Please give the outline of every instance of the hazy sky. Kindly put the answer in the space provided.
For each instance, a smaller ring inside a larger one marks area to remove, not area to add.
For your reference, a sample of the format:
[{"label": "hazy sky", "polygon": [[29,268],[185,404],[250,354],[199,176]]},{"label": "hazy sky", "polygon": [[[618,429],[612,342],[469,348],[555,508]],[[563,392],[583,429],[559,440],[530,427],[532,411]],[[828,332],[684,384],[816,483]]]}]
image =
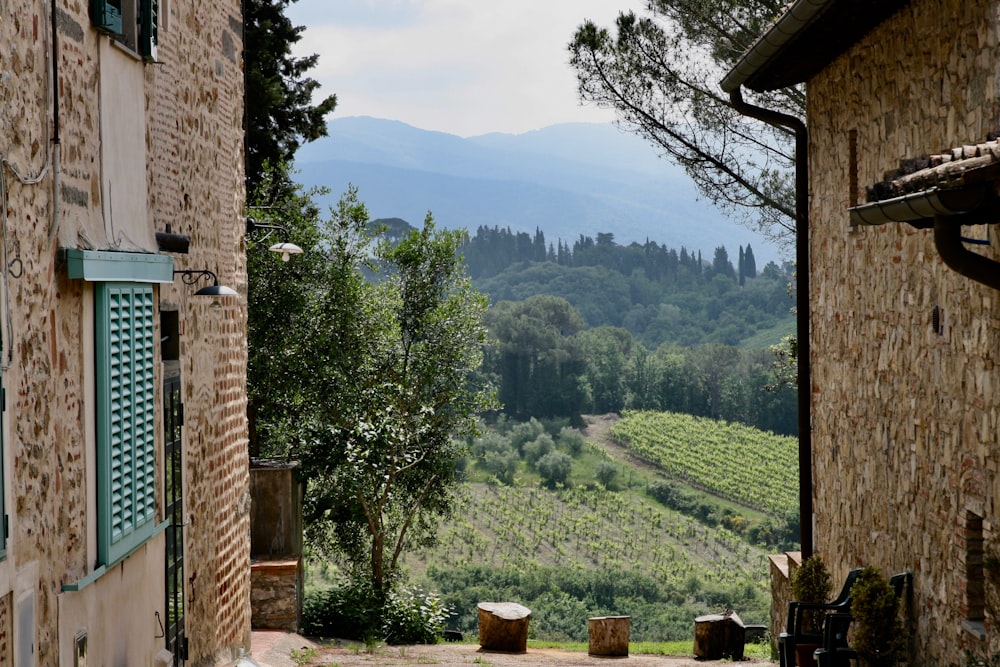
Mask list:
[{"label": "hazy sky", "polygon": [[620,11],[642,9],[643,0],[296,0],[286,13],[294,24],[307,26],[295,55],[318,53],[321,59],[310,75],[322,83],[322,93],[337,93],[339,103],[333,117],[365,115],[401,121],[420,128],[467,136],[496,132],[520,133],[553,124],[568,122],[605,122],[613,120],[612,112],[578,102],[575,75],[569,64],[568,45],[577,27],[588,18],[610,29]]}]

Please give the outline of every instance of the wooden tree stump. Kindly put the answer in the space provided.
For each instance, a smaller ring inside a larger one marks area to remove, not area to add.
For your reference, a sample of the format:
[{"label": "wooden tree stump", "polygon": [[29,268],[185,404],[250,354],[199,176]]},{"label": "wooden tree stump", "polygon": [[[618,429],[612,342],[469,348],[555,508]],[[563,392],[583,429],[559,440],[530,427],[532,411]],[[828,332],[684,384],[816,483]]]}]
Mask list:
[{"label": "wooden tree stump", "polygon": [[607,617],[595,617],[588,619],[589,645],[588,654],[594,656],[604,656],[627,657],[629,653],[630,623],[630,616],[609,616]]},{"label": "wooden tree stump", "polygon": [[526,652],[527,635],[531,612],[527,607],[511,602],[480,602],[478,606],[478,616],[480,647],[485,650],[515,653],[522,653]]},{"label": "wooden tree stump", "polygon": [[697,658],[721,659],[727,657],[736,660],[743,660],[745,641],[745,627],[738,615],[733,611],[725,614],[713,614],[701,616],[695,619],[695,630],[694,653]]}]

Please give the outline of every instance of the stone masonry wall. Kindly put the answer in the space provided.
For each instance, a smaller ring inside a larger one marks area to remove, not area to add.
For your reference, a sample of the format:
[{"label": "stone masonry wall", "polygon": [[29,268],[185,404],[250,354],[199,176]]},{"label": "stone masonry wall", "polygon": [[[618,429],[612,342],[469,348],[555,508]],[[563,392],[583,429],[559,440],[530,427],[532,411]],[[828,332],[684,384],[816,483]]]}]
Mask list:
[{"label": "stone masonry wall", "polygon": [[[846,208],[864,201],[864,187],[880,180],[903,159],[983,140],[1000,125],[1000,47],[996,2],[951,0],[914,0],[808,83],[811,189],[811,302],[816,548],[838,578],[851,568],[872,563],[887,573],[913,571],[912,666],[963,664],[965,648],[986,648],[967,627],[966,523],[981,516],[987,552],[999,549],[996,520],[1000,493],[997,465],[1000,400],[996,362],[1000,345],[1000,294],[954,273],[937,256],[930,233],[901,224],[851,229]],[[996,226],[965,229],[965,236],[990,239],[992,245],[978,251],[1000,260]],[[935,306],[943,313],[943,333],[931,326]],[[851,182],[851,166],[858,168],[856,188]],[[996,631],[990,631],[992,648],[997,649]]]},{"label": "stone masonry wall", "polygon": [[[60,645],[58,603],[63,584],[79,581],[93,570],[91,537],[96,512],[88,485],[88,390],[87,314],[93,291],[81,281],[67,279],[58,247],[89,247],[85,229],[107,227],[101,216],[100,49],[102,37],[91,27],[87,0],[60,0],[56,12],[59,46],[60,157],[57,229],[53,208],[54,165],[47,160],[52,114],[48,90],[51,47],[48,3],[35,0],[0,0],[0,158],[9,165],[4,171],[7,198],[0,207],[6,215],[0,249],[8,248],[2,264],[12,269],[0,285],[3,380],[8,396],[3,445],[8,455],[11,528],[10,554],[0,564],[0,620],[9,619],[11,592],[34,592],[36,662],[40,665],[59,665]],[[148,223],[157,230],[191,235],[190,254],[175,256],[175,268],[209,269],[243,295],[215,311],[181,282],[157,287],[160,308],[179,310],[186,423],[184,427],[185,460],[187,625],[194,667],[232,658],[238,647],[249,647],[249,505],[245,410],[246,324],[246,270],[243,250],[242,32],[239,0],[205,3],[188,0],[163,2],[158,64],[134,63],[144,72],[146,96],[146,144],[144,150],[148,190]],[[6,620],[0,626],[0,665],[9,664],[13,644]],[[149,576],[163,578],[163,563],[149,562]],[[158,480],[162,484],[162,454],[158,453]],[[92,620],[110,628],[114,618]],[[95,586],[73,596],[94,595]],[[141,563],[142,552],[129,558]]]},{"label": "stone masonry wall", "polygon": [[[0,299],[6,308],[1,317],[3,384],[7,392],[3,446],[8,457],[7,480],[11,524],[8,552],[0,567],[6,631],[0,649],[0,664],[12,664],[15,646],[9,623],[14,592],[35,591],[37,665],[53,665],[58,663],[57,599],[62,581],[77,580],[87,572],[87,517],[86,446],[83,435],[82,284],[72,284],[60,270],[56,245],[50,238],[52,218],[51,106],[49,102],[50,30],[44,3],[21,0],[0,1],[0,157],[5,163],[6,199],[0,205],[5,215],[2,246],[7,250],[2,266],[12,268],[0,283]],[[62,5],[57,16],[62,51],[60,84],[65,140],[62,199],[64,223],[70,225],[89,215],[85,207],[91,195],[90,178],[95,170],[85,148],[96,144],[96,129],[87,100],[95,98],[94,40],[85,29],[86,7],[81,2],[74,12]]]}]

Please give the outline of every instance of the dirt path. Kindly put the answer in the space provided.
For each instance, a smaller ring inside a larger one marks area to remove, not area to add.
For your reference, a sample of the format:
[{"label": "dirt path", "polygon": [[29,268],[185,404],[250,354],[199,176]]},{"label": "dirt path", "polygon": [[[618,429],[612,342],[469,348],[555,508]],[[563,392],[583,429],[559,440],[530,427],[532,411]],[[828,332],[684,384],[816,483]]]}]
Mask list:
[{"label": "dirt path", "polygon": [[619,419],[619,415],[612,413],[600,415],[585,415],[584,419],[587,425],[583,432],[585,439],[604,448],[613,459],[625,461],[642,469],[655,471],[659,469],[648,462],[629,454],[627,447],[614,440],[609,433],[611,428]]},{"label": "dirt path", "polygon": [[[481,651],[478,645],[460,644],[441,644],[426,646],[385,647],[372,654],[347,648],[319,648],[320,654],[307,665],[387,667],[392,666],[427,665],[460,666],[479,665],[486,667],[579,667],[599,665],[605,667],[619,660],[641,667],[704,667],[708,665],[721,665],[723,662],[659,656],[633,655],[626,658],[610,658],[592,657],[584,653],[550,649],[529,649],[525,654],[509,654]],[[748,660],[737,664],[744,665],[772,665],[770,661]]]}]

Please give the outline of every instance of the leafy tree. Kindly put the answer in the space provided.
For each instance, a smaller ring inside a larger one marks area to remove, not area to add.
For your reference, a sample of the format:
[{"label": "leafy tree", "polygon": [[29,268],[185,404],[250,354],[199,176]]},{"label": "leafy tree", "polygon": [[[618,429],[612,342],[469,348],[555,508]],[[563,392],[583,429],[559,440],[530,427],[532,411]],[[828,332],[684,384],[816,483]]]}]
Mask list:
[{"label": "leafy tree", "polygon": [[618,472],[617,466],[613,463],[608,461],[602,461],[597,466],[595,473],[596,478],[598,482],[608,489],[612,489]]},{"label": "leafy tree", "polygon": [[[324,117],[336,108],[336,96],[331,94],[315,105],[311,100],[320,83],[305,74],[317,64],[318,55],[296,58],[291,55],[292,46],[300,40],[304,27],[294,26],[283,12],[293,0],[244,0],[244,40],[246,167],[245,176],[249,198],[275,201],[292,189],[286,170],[300,144],[327,135]],[[263,179],[267,164],[286,166],[282,179]]]},{"label": "leafy tree", "polygon": [[[437,519],[449,513],[465,444],[455,437],[475,432],[477,413],[496,407],[491,393],[474,382],[487,335],[482,319],[488,303],[470,286],[457,253],[462,233],[437,231],[431,218],[396,245],[384,243],[373,248],[367,211],[353,187],[342,197],[328,222],[319,223],[314,209],[304,204],[296,223],[294,240],[307,249],[303,262],[274,269],[275,259],[256,256],[267,251],[255,246],[250,249],[250,298],[251,360],[248,382],[260,437],[257,447],[264,454],[299,459],[307,486],[305,505],[308,539],[320,555],[343,557],[355,579],[366,582],[379,610],[397,579],[399,559],[408,549],[434,541]],[[362,268],[378,265],[385,271],[378,281],[367,281]]]},{"label": "leafy tree", "polygon": [[559,432],[557,440],[558,447],[572,456],[577,456],[582,451],[584,443],[584,438],[581,432],[577,429],[569,427],[562,427]]},{"label": "leafy tree", "polygon": [[476,432],[476,414],[495,407],[492,394],[469,383],[481,362],[487,332],[481,321],[488,302],[470,286],[457,251],[463,232],[436,230],[430,215],[421,230],[411,232],[397,245],[379,244],[375,257],[391,272],[378,283],[364,283],[359,345],[331,377],[337,383],[326,387],[328,401],[337,405],[324,416],[330,418],[309,453],[313,485],[309,498],[310,532],[320,550],[343,555],[357,575],[366,576],[377,599],[383,601],[397,578],[400,557],[411,547],[429,545],[436,537],[436,522],[451,511],[456,481],[456,463],[464,454],[464,445],[453,436]]},{"label": "leafy tree", "polygon": [[[613,33],[589,21],[579,27],[569,47],[581,100],[616,110],[620,123],[648,140],[685,169],[701,193],[719,207],[769,236],[787,238],[794,232],[793,137],[790,132],[739,115],[718,88],[718,82],[782,9],[783,0],[649,0],[648,15],[620,14]],[[804,118],[804,91],[798,87],[749,96],[748,101]]]},{"label": "leafy tree", "polygon": [[483,469],[504,484],[511,485],[514,483],[516,474],[520,463],[520,458],[515,450],[509,446],[504,450],[494,450],[487,452],[484,456],[482,464]]},{"label": "leafy tree", "polygon": [[559,451],[550,451],[539,459],[536,464],[536,469],[548,487],[553,488],[560,484],[565,484],[569,477],[572,467],[572,459],[569,455]]},{"label": "leafy tree", "polygon": [[583,325],[579,312],[564,299],[546,295],[536,295],[522,302],[500,302],[490,309],[486,319],[491,334],[498,342],[496,348],[489,351],[487,362],[488,369],[501,378],[500,398],[507,413],[514,416],[578,416],[585,404],[580,380],[583,370],[583,357],[572,337]]},{"label": "leafy tree", "polygon": [[551,436],[544,432],[533,441],[525,444],[523,448],[523,456],[529,465],[536,466],[540,460],[554,450],[555,446],[554,442]]},{"label": "leafy tree", "polygon": [[[250,456],[285,456],[295,442],[305,437],[305,425],[313,421],[325,402],[324,390],[317,389],[316,359],[331,360],[333,351],[351,349],[350,341],[358,335],[355,323],[363,282],[357,268],[364,259],[363,248],[368,239],[360,217],[364,209],[356,200],[356,191],[349,192],[341,202],[336,217],[322,222],[309,193],[296,188],[285,194],[279,205],[254,212],[260,223],[282,225],[289,231],[289,239],[305,250],[288,264],[277,260],[275,254],[268,251],[269,240],[252,234],[247,241],[248,287],[248,367],[247,374]],[[274,179],[283,180],[285,171],[269,167],[262,176],[262,187],[269,190]],[[345,344],[331,350],[327,343],[332,337],[344,340]],[[319,308],[326,309],[329,320],[316,315]]]},{"label": "leafy tree", "polygon": [[513,448],[520,453],[522,453],[526,444],[536,439],[545,433],[544,425],[533,417],[526,422],[519,423],[512,427],[509,434],[510,443]]},{"label": "leafy tree", "polygon": [[586,377],[590,389],[591,399],[590,412],[595,413],[618,412],[626,405],[627,358],[632,354],[633,342],[632,336],[626,329],[606,327],[599,327],[581,332],[578,336],[581,348],[587,360]]}]

